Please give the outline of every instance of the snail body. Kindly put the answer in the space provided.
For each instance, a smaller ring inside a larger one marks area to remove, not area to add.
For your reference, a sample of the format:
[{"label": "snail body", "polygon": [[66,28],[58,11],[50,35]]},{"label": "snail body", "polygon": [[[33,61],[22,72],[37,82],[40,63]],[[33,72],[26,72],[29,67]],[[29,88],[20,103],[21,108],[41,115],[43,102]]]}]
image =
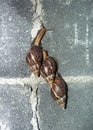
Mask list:
[{"label": "snail body", "polygon": [[43,50],[43,60],[41,68],[40,73],[44,79],[49,83],[47,84],[52,84],[54,80],[56,73],[57,69],[57,65],[54,59],[55,58],[53,58],[49,56],[48,55],[47,51],[45,50]]},{"label": "snail body", "polygon": [[42,48],[40,44],[43,36],[44,36],[44,35],[46,31],[45,27],[42,27],[40,31],[38,33],[36,37],[30,50],[26,57],[26,60],[28,64],[29,64],[32,71],[36,76],[39,76],[40,74],[40,67],[41,69],[43,55],[42,54]]},{"label": "snail body", "polygon": [[62,109],[65,109],[66,108],[67,94],[67,87],[65,82],[60,75],[57,75],[55,78],[54,82],[52,83],[51,90],[51,94],[53,98],[57,103],[60,107],[61,106]]}]

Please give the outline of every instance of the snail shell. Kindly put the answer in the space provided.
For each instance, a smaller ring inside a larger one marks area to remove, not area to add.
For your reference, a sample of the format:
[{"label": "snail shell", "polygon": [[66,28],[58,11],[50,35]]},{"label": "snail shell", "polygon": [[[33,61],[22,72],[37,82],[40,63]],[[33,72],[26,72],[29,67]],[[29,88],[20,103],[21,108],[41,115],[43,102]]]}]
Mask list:
[{"label": "snail shell", "polygon": [[39,76],[40,74],[40,70],[42,63],[43,54],[42,53],[42,47],[40,46],[41,40],[43,37],[46,31],[45,27],[42,27],[41,30],[40,29],[35,39],[34,40],[34,41],[29,53],[27,54],[26,59],[27,63],[29,64],[32,71],[35,75],[35,76]]},{"label": "snail shell", "polygon": [[52,84],[54,80],[56,73],[57,69],[57,65],[54,59],[55,58],[53,58],[49,56],[48,55],[47,51],[45,50],[43,50],[43,63],[42,64],[40,73],[44,79],[49,83],[47,84]]},{"label": "snail shell", "polygon": [[51,87],[51,94],[53,98],[57,103],[60,107],[61,106],[62,109],[65,109],[66,108],[67,94],[67,86],[65,82],[60,75],[57,75]]},{"label": "snail shell", "polygon": [[29,53],[28,54],[26,58],[27,63],[29,64],[32,71],[35,75],[35,76],[39,76],[40,74],[40,68],[42,64],[42,56],[43,58],[42,53],[42,48],[38,46],[32,46],[32,48],[31,48]]}]

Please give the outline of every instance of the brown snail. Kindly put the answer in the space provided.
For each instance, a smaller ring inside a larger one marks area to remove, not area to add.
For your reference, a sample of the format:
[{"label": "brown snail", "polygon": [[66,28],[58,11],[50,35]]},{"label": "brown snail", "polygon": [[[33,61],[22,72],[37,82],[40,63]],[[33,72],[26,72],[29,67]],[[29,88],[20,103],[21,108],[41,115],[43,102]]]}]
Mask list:
[{"label": "brown snail", "polygon": [[40,73],[44,79],[49,83],[47,84],[52,84],[54,80],[57,70],[57,66],[56,62],[53,57],[48,56],[48,54],[46,50],[43,50],[43,60],[41,68]]},{"label": "brown snail", "polygon": [[53,98],[57,103],[60,107],[61,106],[62,109],[65,109],[66,108],[67,96],[67,86],[65,82],[59,74],[57,74],[57,76],[55,78],[54,82],[52,83],[51,90],[51,94]]},{"label": "brown snail", "polygon": [[26,57],[26,60],[27,62],[30,66],[33,73],[37,76],[41,75],[40,74],[40,70],[42,63],[43,56],[42,53],[42,48],[40,44],[43,36],[44,36],[45,32],[46,32],[46,28],[44,27],[42,27],[39,32],[38,32],[36,37],[30,50]]},{"label": "brown snail", "polygon": [[46,28],[43,26],[37,34],[36,38],[35,38],[32,46],[29,52],[26,57],[26,60],[27,62],[30,66],[32,71],[36,76],[40,76],[41,73],[42,76],[47,82],[50,86],[51,88],[51,94],[53,98],[57,103],[57,104],[61,106],[61,108],[65,109],[66,108],[67,98],[67,86],[65,82],[61,76],[57,73],[57,64],[54,58],[48,55],[48,52],[45,50],[43,50],[40,44],[43,37],[46,31]]}]

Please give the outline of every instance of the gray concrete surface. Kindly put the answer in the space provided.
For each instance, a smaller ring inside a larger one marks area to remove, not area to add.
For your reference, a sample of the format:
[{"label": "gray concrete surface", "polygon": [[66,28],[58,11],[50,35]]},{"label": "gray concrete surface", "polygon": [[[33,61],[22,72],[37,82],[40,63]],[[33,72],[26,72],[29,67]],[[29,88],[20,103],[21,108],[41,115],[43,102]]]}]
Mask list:
[{"label": "gray concrete surface", "polygon": [[31,108],[31,106],[29,102],[30,92],[31,94],[30,88],[26,86],[24,87],[23,87],[19,85],[0,85],[0,130],[28,130],[32,129],[32,125],[30,123],[32,115]]},{"label": "gray concrete surface", "polygon": [[[6,1],[2,0],[0,2],[0,64],[0,130],[63,130],[93,130],[93,124],[92,122],[93,118],[93,57],[93,39],[92,35],[93,31],[93,0],[57,0],[41,0],[43,1],[35,0],[10,0]],[[50,89],[47,85],[42,78],[35,78],[26,63],[25,57],[30,48],[31,44],[31,38],[34,38],[41,24],[40,19],[42,20],[44,24],[47,29],[53,29],[55,30],[46,33],[42,41],[43,47],[48,50],[49,54],[57,59],[60,73],[66,81],[68,85],[68,100],[67,109],[63,111],[59,106],[55,103],[50,94]],[[39,17],[36,19],[34,18]]]},{"label": "gray concrete surface", "polygon": [[69,83],[69,87],[68,92],[69,90],[68,97],[68,102],[67,109],[65,110],[63,110],[55,103],[50,94],[50,89],[46,86],[48,85],[42,85],[39,92],[41,101],[40,104],[39,109],[40,107],[40,115],[41,119],[40,122],[41,130],[76,130],[92,130],[93,128],[93,122],[92,124],[93,116],[93,94],[92,92],[93,88],[93,84],[87,83],[86,84],[80,83]]},{"label": "gray concrete surface", "polygon": [[[25,58],[28,51],[30,47],[31,31],[32,26],[31,21],[33,12],[32,11],[32,5],[30,1],[26,1],[22,0],[20,1],[10,0],[6,1],[4,0],[0,0],[0,78],[0,126],[0,130],[32,130],[33,128],[31,124],[32,114],[31,106],[30,102],[31,88],[28,88],[28,85],[24,85],[24,87],[21,85],[14,83],[14,79],[12,83],[9,80],[9,78],[14,78],[14,77],[18,78],[22,77],[29,76],[31,72],[29,70],[27,66]],[[7,83],[5,83],[4,77],[7,77]],[[4,81],[1,80],[3,79]]]},{"label": "gray concrete surface", "polygon": [[[53,56],[57,59],[59,66],[59,71],[63,77],[66,76],[71,76],[75,77],[80,76],[87,76],[85,75],[92,76],[93,74],[93,43],[93,36],[92,38],[93,30],[92,24],[93,22],[93,0],[89,1],[85,0],[81,0],[77,1],[73,0],[58,0],[60,1],[52,0],[47,2],[47,0],[43,0],[43,6],[45,13],[44,19],[47,21],[47,25],[46,23],[47,28],[52,28],[56,29],[51,33],[47,32],[46,37],[44,37],[45,42],[43,44],[45,48],[47,48],[51,56]],[[92,110],[93,102],[93,92],[92,94],[93,88],[93,82],[89,81],[87,84],[87,77],[84,84],[80,79],[78,82],[74,82],[74,80],[68,83],[68,102],[67,109],[64,111],[61,110],[52,99],[50,95],[50,91],[47,87],[47,85],[41,85],[44,87],[41,87],[40,92],[40,97],[41,101],[40,106],[41,126],[41,130],[88,130],[86,129],[91,130],[93,129],[93,122],[92,124],[93,116]]]},{"label": "gray concrete surface", "polygon": [[93,40],[92,34],[93,32],[92,26],[93,18],[93,9],[92,11],[93,5],[93,1],[81,0],[76,1],[74,0],[59,0],[59,2],[55,0],[52,0],[47,2],[47,0],[44,0],[43,2],[43,6],[45,13],[44,19],[47,21],[47,28],[53,28],[55,29],[52,33],[51,35],[47,32],[48,41],[45,36],[45,41],[44,46],[48,49],[50,54],[56,58],[57,58],[59,65],[59,71],[65,75],[75,75],[73,76],[82,75],[93,75],[93,71],[91,71],[93,68],[92,64],[93,64],[92,54],[93,46],[92,44]]},{"label": "gray concrete surface", "polygon": [[25,0],[19,1],[15,1],[11,0],[7,1],[1,0],[0,3],[0,39],[0,75],[1,77],[5,76],[10,77],[23,77],[29,74],[26,64],[25,60],[25,56],[26,56],[28,50],[25,49],[30,48],[30,44],[27,44],[30,42],[31,36],[31,31],[32,25],[30,19],[32,19],[32,5],[30,1],[28,0],[28,2],[24,1]]}]

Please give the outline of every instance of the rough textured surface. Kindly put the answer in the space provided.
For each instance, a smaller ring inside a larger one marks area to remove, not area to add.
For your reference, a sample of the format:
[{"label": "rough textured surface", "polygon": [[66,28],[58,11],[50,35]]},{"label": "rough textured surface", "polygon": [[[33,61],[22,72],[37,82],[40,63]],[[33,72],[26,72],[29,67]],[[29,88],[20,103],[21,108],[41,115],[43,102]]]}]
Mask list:
[{"label": "rough textured surface", "polygon": [[30,92],[30,87],[27,87],[26,85],[23,87],[18,85],[14,86],[16,85],[0,85],[0,130],[32,130],[32,127],[30,123],[32,115],[31,108],[31,104],[29,102],[31,91]]},{"label": "rough textured surface", "polygon": [[[47,3],[47,0],[43,0],[43,7],[45,12],[45,16],[43,18],[47,21],[46,26],[48,28],[52,28],[56,29],[52,32],[47,32],[46,36],[44,38],[43,45],[49,52],[49,54],[57,59],[59,66],[59,72],[64,76],[71,76],[75,77],[80,76],[86,76],[84,75],[92,76],[93,74],[93,52],[92,54],[93,46],[93,36],[92,38],[93,29],[92,25],[93,21],[93,1],[81,0],[77,1],[73,0],[58,0],[60,1],[53,0],[49,0]],[[86,129],[91,130],[93,129],[93,122],[92,124],[93,116],[93,92],[92,94],[93,88],[93,82],[83,83],[82,84],[82,80],[79,80],[79,82],[73,83],[73,79],[70,84],[69,82],[68,85],[68,103],[67,108],[65,111],[61,110],[53,100],[50,95],[50,90],[48,90],[48,86],[44,84],[44,85],[41,86],[40,91],[40,125],[41,130],[88,130]]]},{"label": "rough textured surface", "polygon": [[10,0],[6,1],[4,0],[0,0],[0,76],[4,81],[4,77],[7,77],[7,82],[6,84],[3,80],[3,86],[2,84],[2,80],[0,79],[0,130],[32,130],[33,128],[31,123],[32,115],[31,105],[30,101],[31,91],[30,87],[27,87],[30,85],[25,85],[21,84],[24,86],[18,85],[16,83],[16,79],[14,79],[11,83],[8,78],[10,77],[14,78],[15,76],[16,78],[21,77],[29,76],[31,72],[28,70],[25,58],[27,53],[30,48],[31,29],[32,27],[31,21],[33,12],[32,9],[32,5],[30,0],[19,0],[21,1],[15,0]]},{"label": "rough textured surface", "polygon": [[[43,1],[35,0],[0,0],[0,130],[63,130],[93,130],[93,67],[93,36],[92,38],[93,30],[93,0],[55,0],[41,0]],[[63,111],[55,102],[50,95],[50,89],[47,84],[45,84],[42,78],[37,79],[32,75],[30,76],[31,72],[28,68],[25,58],[31,46],[30,41],[32,36],[32,40],[36,35],[39,28],[40,30],[40,20],[42,21],[47,29],[53,29],[55,30],[46,33],[43,39],[42,44],[44,48],[48,50],[49,54],[57,59],[59,66],[59,71],[64,78],[64,75],[68,85],[68,102],[67,109]],[[32,89],[30,88],[32,85]],[[35,19],[35,21],[32,20]]]},{"label": "rough textured surface", "polygon": [[93,19],[93,5],[92,3],[93,1],[81,0],[77,1],[73,0],[58,0],[60,1],[53,0],[49,0],[47,3],[47,0],[44,0],[43,2],[43,6],[45,13],[44,19],[47,21],[46,27],[48,28],[52,28],[56,29],[51,33],[47,32],[47,36],[45,37],[45,41],[43,44],[48,50],[50,54],[56,58],[59,64],[59,70],[61,73],[62,74],[66,76],[71,75],[75,75],[73,76],[80,75],[93,75],[93,65],[92,53],[91,53],[93,49],[93,45],[92,43],[93,39],[92,35],[93,31],[92,23]]},{"label": "rough textured surface", "polygon": [[30,48],[31,28],[32,28],[31,22],[32,16],[32,11],[31,13],[32,6],[30,1],[28,0],[27,2],[24,0],[19,1],[11,0],[6,1],[2,0],[0,2],[0,38],[0,76],[15,77],[23,77],[27,75],[28,75],[29,72],[28,71],[25,60],[25,57],[27,53]]},{"label": "rough textured surface", "polygon": [[92,130],[93,128],[93,122],[92,124],[93,116],[93,92],[92,94],[93,88],[93,84],[91,83],[81,84],[83,83],[74,84],[76,83],[71,83],[70,82],[68,92],[69,90],[68,97],[68,103],[67,108],[66,110],[62,110],[54,101],[50,95],[50,90],[46,84],[45,86],[45,84],[40,87],[40,93],[39,91],[41,101],[40,102],[40,118],[41,116],[40,124],[41,128],[40,130],[75,130]]}]

